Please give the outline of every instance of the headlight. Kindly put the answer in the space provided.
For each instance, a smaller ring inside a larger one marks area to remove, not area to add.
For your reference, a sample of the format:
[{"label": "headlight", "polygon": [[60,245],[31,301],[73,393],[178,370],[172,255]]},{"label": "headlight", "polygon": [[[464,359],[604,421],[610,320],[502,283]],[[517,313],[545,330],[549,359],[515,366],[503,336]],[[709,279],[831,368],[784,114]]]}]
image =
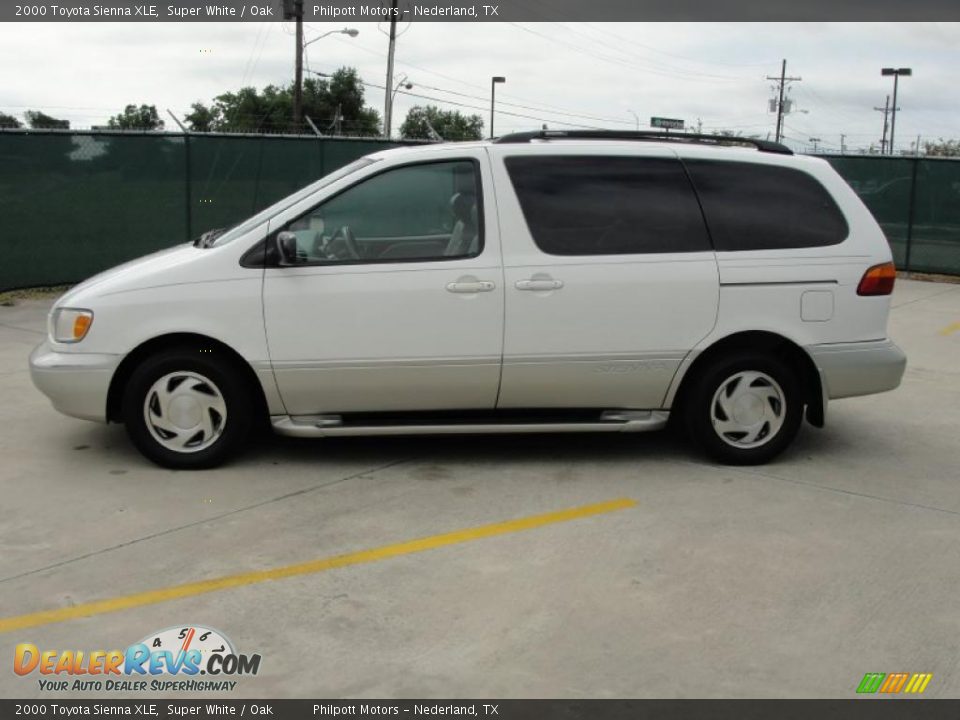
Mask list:
[{"label": "headlight", "polygon": [[49,334],[52,340],[59,343],[74,343],[83,340],[92,325],[93,319],[93,312],[89,310],[68,308],[56,308],[50,316]]}]

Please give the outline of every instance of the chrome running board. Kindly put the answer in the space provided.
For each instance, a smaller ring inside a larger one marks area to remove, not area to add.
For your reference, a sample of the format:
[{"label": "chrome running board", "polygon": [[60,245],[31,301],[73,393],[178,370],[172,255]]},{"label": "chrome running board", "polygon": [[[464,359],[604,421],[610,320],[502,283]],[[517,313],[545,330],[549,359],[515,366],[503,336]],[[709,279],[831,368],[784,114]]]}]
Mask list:
[{"label": "chrome running board", "polygon": [[468,423],[402,424],[344,424],[340,415],[295,416],[271,416],[271,423],[276,434],[297,437],[327,437],[393,435],[550,433],[593,432],[644,432],[662,429],[667,423],[669,411],[651,411],[617,410],[602,412],[596,421],[570,422],[521,422],[515,421]]}]

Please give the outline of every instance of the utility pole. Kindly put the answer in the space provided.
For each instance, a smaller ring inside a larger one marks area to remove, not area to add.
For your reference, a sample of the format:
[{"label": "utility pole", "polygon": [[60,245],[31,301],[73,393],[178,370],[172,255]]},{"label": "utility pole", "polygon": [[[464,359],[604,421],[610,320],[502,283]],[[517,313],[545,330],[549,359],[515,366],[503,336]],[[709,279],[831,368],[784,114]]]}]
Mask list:
[{"label": "utility pole", "polygon": [[846,135],[841,133],[840,138],[840,148],[841,154],[845,154],[846,152],[846,145],[845,141]]},{"label": "utility pole", "polygon": [[874,107],[874,110],[883,113],[884,120],[883,125],[883,131],[881,143],[881,154],[887,154],[887,149],[888,119],[889,113],[891,112],[890,107],[890,96],[887,94],[884,108]]},{"label": "utility pole", "polygon": [[388,57],[385,88],[384,133],[385,137],[390,138],[392,133],[392,119],[393,99],[392,95],[396,33],[398,0],[392,0],[389,36]]},{"label": "utility pole", "polygon": [[786,66],[787,62],[785,58],[782,62],[781,74],[779,77],[773,76],[766,76],[766,80],[771,80],[776,83],[778,91],[778,98],[776,102],[777,120],[775,138],[776,142],[780,142],[783,136],[783,122],[785,111],[785,92],[787,83],[797,81],[801,81],[802,77],[786,77]]},{"label": "utility pole", "polygon": [[296,25],[295,39],[296,45],[295,68],[294,101],[293,115],[294,131],[298,133],[302,120],[302,95],[303,73],[303,54],[304,50],[303,37],[303,0],[294,0],[294,13]]}]

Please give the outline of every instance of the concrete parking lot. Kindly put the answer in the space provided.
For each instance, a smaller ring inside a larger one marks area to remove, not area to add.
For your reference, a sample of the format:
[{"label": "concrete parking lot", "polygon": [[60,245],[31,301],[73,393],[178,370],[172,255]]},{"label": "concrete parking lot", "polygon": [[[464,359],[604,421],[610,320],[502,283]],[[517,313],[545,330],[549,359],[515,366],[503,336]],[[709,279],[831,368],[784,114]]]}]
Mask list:
[{"label": "concrete parking lot", "polygon": [[960,286],[900,280],[889,331],[910,357],[904,384],[894,393],[833,403],[825,431],[805,426],[792,449],[774,464],[756,469],[714,466],[669,434],[308,440],[270,439],[255,446],[240,460],[215,472],[174,472],[151,466],[132,449],[121,426],[101,426],[60,416],[30,383],[26,355],[42,336],[49,301],[31,300],[0,309],[0,620],[259,570],[267,570],[622,498],[635,501],[598,514],[566,516],[525,529],[509,525],[487,537],[462,536],[422,552],[384,553],[338,568],[319,565],[288,576],[269,572],[230,588],[131,606],[0,633],[0,697],[57,697],[10,670],[15,644],[29,641],[44,649],[121,649],[164,627],[199,624],[223,630],[241,652],[262,654],[261,672],[220,697],[851,697],[865,672],[933,672],[925,697],[957,697],[960,687]]}]

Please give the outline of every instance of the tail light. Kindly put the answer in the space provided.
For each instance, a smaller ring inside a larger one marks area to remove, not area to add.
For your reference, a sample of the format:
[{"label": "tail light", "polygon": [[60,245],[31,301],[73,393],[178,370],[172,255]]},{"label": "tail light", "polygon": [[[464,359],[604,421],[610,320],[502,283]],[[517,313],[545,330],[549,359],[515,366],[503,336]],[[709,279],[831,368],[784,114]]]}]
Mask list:
[{"label": "tail light", "polygon": [[895,265],[891,262],[873,266],[866,270],[857,288],[857,294],[861,296],[879,296],[890,295],[893,291],[896,274]]}]

